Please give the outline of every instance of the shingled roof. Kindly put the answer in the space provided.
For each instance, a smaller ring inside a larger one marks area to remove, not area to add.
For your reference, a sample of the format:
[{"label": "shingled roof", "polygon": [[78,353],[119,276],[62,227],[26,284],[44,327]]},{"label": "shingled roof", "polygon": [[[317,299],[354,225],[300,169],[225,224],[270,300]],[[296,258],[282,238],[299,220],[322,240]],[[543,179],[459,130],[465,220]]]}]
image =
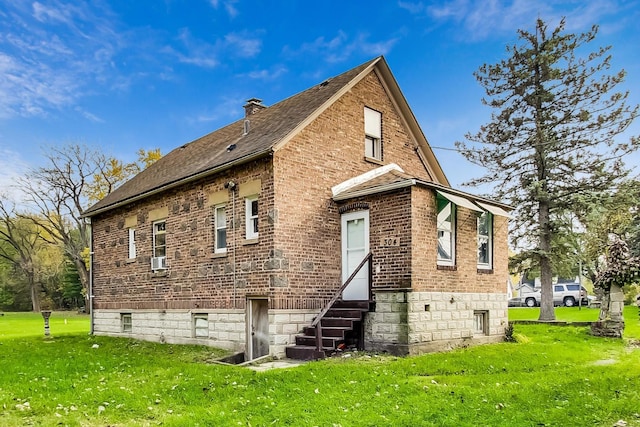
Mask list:
[{"label": "shingled roof", "polygon": [[[83,216],[89,217],[222,170],[272,154],[276,146],[285,142],[289,139],[313,117],[321,112],[346,90],[356,83],[377,64],[387,79],[392,80],[392,84],[411,118],[410,122],[414,125],[435,164],[435,168],[446,182],[446,178],[442,172],[394,79],[389,70],[383,57],[378,57],[271,106],[260,110],[250,115],[171,151],[146,169],[83,212]],[[249,131],[245,133],[245,122],[249,120]]]}]

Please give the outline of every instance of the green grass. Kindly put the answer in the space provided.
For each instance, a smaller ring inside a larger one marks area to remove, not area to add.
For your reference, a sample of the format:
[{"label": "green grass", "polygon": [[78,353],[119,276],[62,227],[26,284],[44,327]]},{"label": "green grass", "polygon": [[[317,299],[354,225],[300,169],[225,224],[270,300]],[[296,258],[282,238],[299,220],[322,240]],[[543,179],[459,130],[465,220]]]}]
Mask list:
[{"label": "green grass", "polygon": [[[597,321],[600,310],[596,308],[592,308],[584,307],[580,308],[576,307],[555,307],[556,320],[561,321],[572,322]],[[640,339],[640,324],[638,321],[638,316],[639,308],[632,305],[624,307],[625,328],[624,335],[625,338]],[[510,321],[519,320],[537,320],[539,317],[540,309],[536,307],[532,308],[509,308],[509,314],[508,316]]]},{"label": "green grass", "polygon": [[[0,340],[16,337],[43,336],[44,332],[44,320],[39,313],[35,314],[30,312],[4,312],[0,319]],[[88,334],[90,329],[90,321],[88,315],[78,314],[74,312],[56,311],[51,314],[49,323],[50,325],[50,333],[56,335],[60,335],[84,333]]]},{"label": "green grass", "polygon": [[[42,319],[35,315],[24,315],[17,326],[30,334],[23,336],[7,332],[7,324],[14,330],[17,318],[0,317],[0,425],[77,426],[362,426],[610,426],[622,418],[631,426],[640,426],[640,350],[633,341],[597,338],[589,335],[587,327],[558,327],[546,324],[516,325],[516,331],[527,343],[504,343],[472,347],[444,353],[402,358],[362,354],[308,363],[296,368],[258,373],[245,368],[209,363],[223,353],[207,347],[170,345],[87,335],[88,328],[74,334],[52,329],[52,338],[46,339],[41,336]],[[628,312],[627,327],[639,328],[637,309]]]}]

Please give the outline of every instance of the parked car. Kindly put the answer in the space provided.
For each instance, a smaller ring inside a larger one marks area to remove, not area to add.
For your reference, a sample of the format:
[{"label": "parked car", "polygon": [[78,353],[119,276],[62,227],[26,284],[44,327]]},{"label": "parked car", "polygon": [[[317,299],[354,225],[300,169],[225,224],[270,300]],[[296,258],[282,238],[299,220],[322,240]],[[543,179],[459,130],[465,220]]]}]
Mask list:
[{"label": "parked car", "polygon": [[[559,283],[553,285],[553,302],[555,306],[563,305],[569,307],[576,306],[580,301],[585,307],[588,303],[588,297],[586,289],[577,283]],[[509,306],[523,306],[532,307],[539,306],[541,301],[541,290],[537,290],[529,293],[523,293],[520,297],[512,298],[509,302]]]}]

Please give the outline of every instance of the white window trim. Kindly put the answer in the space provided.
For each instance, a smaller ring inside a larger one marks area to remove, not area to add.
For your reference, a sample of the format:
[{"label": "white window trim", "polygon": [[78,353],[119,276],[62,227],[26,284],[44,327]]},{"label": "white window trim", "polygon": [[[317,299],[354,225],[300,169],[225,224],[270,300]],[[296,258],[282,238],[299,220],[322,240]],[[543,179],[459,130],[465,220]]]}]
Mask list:
[{"label": "white window trim", "polygon": [[[166,230],[166,219],[153,222],[152,226],[152,269],[153,271],[162,270],[166,270],[166,255],[167,251]],[[156,256],[156,236],[160,234],[165,234],[165,242],[164,247],[165,251],[165,255],[160,257]],[[165,230],[160,232],[156,232],[156,225],[164,222],[165,226]],[[162,265],[154,268],[154,264],[153,262],[154,259],[162,260],[165,262],[159,261]]]},{"label": "white window trim", "polygon": [[135,236],[136,234],[136,229],[134,228],[129,228],[128,231],[128,239],[129,237],[128,246],[128,259],[135,259],[137,255],[136,246]]},{"label": "white window trim", "polygon": [[473,331],[474,335],[488,335],[489,331],[489,324],[488,326],[489,319],[489,315],[488,311],[484,310],[476,310],[473,314]]},{"label": "white window trim", "polygon": [[[446,259],[440,258],[436,248],[437,261],[437,265],[448,266],[454,266],[456,259],[456,204],[448,200],[447,199],[447,203],[451,205],[451,228],[450,232],[451,246],[451,259]],[[440,224],[438,224],[438,218],[439,211],[436,211],[436,229],[438,234],[441,229]],[[439,236],[435,236],[437,237],[436,242],[439,240]],[[436,210],[437,208],[437,198],[436,200]]]},{"label": "white window trim", "polygon": [[[222,204],[214,207],[214,253],[227,253],[226,238],[225,239],[225,247],[219,247],[218,235],[218,231],[224,229],[226,234],[227,227],[226,214],[226,205]],[[219,224],[218,217],[218,211],[221,210],[225,213],[225,220],[224,224]]]},{"label": "white window trim", "polygon": [[258,220],[259,216],[259,203],[258,206],[258,215],[252,216],[251,213],[251,206],[253,201],[258,201],[258,196],[254,195],[246,198],[245,201],[245,224],[246,236],[245,236],[247,240],[257,239],[259,236],[259,227],[258,231],[254,231],[253,226],[253,219]]},{"label": "white window trim", "polygon": [[[133,326],[132,318],[132,314],[130,313],[121,313],[121,331],[124,333],[131,333],[132,331],[132,324]],[[128,321],[125,320],[128,319]]]},{"label": "white window trim", "polygon": [[[209,338],[209,319],[207,313],[197,313],[193,315],[192,319],[193,331],[193,338],[205,339]],[[206,328],[197,328],[196,326],[199,319],[206,321]],[[199,335],[197,330],[206,330],[206,335]]]},{"label": "white window trim", "polygon": [[492,269],[492,265],[493,237],[493,215],[489,212],[485,210],[485,213],[489,219],[489,224],[487,228],[488,235],[482,237],[487,237],[487,247],[488,263],[481,263],[479,259],[479,249],[481,236],[480,233],[480,222],[482,215],[478,216],[477,225],[477,246],[478,250],[477,269]]},{"label": "white window trim", "polygon": [[[382,161],[382,113],[364,106],[365,137],[364,139],[365,149],[365,158],[369,158]],[[371,149],[369,152],[369,145],[371,145]]]}]

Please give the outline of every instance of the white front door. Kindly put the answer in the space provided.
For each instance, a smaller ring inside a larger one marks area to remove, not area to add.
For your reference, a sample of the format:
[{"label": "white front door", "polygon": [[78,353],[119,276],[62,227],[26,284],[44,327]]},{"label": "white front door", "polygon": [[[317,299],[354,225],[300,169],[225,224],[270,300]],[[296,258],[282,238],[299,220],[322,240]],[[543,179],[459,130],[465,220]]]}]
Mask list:
[{"label": "white front door", "polygon": [[[342,231],[342,284],[346,281],[364,258],[369,252],[369,211],[360,211],[343,214],[341,223]],[[369,300],[368,266],[364,265],[353,280],[344,290],[343,295],[344,300]]]}]

